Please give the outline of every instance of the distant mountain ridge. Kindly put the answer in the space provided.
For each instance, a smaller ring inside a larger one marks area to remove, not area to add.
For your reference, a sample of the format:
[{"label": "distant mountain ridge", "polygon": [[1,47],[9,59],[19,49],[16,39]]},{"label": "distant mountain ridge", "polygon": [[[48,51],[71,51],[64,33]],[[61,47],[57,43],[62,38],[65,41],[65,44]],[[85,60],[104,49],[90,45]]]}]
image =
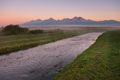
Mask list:
[{"label": "distant mountain ridge", "polygon": [[65,18],[61,20],[56,20],[52,18],[51,18],[44,20],[39,19],[35,20],[32,20],[28,22],[21,24],[19,25],[24,26],[36,26],[49,25],[120,25],[120,22],[115,20],[108,20],[100,21],[96,21],[85,19],[81,17],[76,17],[76,16],[70,19],[71,18]]}]

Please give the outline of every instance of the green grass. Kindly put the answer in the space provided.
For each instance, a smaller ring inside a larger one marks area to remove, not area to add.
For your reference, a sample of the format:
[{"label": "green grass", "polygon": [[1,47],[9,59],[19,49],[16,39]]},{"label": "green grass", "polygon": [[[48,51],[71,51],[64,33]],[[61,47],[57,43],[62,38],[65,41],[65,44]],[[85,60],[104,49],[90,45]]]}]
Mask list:
[{"label": "green grass", "polygon": [[7,36],[0,36],[0,55],[1,55],[12,52],[25,49],[37,46],[38,45],[46,44],[47,43],[56,41],[62,39],[74,36],[85,33],[83,32],[68,31],[67,32],[61,31],[59,32],[44,33],[40,34],[23,34],[19,35]]},{"label": "green grass", "polygon": [[107,32],[98,37],[98,38],[94,44],[89,48],[83,52],[83,53],[78,56],[77,57],[76,59],[65,67],[53,80],[120,80],[120,31],[110,31],[108,32]]}]

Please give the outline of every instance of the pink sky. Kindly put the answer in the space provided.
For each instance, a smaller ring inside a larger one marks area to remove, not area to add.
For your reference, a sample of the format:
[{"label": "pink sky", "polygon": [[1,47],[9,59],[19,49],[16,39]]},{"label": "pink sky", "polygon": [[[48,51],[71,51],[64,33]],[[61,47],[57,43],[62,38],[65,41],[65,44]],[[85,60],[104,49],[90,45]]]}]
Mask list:
[{"label": "pink sky", "polygon": [[86,19],[97,20],[97,21],[102,20],[115,20],[120,21],[120,0],[58,0],[60,1],[56,0],[0,0],[0,6],[1,4],[0,11],[1,9],[0,16],[0,25],[17,24],[19,24],[30,21],[30,20],[43,19],[41,20],[47,19],[51,17],[55,19],[71,18],[75,16],[82,17]]}]

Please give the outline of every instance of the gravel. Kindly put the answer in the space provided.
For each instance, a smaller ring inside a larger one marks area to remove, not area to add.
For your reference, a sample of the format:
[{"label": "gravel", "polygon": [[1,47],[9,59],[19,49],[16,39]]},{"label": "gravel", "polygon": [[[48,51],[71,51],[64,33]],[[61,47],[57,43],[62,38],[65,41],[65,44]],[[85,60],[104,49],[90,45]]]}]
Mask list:
[{"label": "gravel", "polygon": [[50,80],[54,77],[60,72],[63,67],[72,61],[81,53],[86,49],[92,45],[96,40],[98,36],[102,34],[102,32],[96,32],[92,33],[88,33],[83,35],[77,36],[74,37],[61,40],[51,43],[50,43],[25,50],[20,51],[16,52],[13,52],[9,55],[4,55],[0,56],[0,80]]}]

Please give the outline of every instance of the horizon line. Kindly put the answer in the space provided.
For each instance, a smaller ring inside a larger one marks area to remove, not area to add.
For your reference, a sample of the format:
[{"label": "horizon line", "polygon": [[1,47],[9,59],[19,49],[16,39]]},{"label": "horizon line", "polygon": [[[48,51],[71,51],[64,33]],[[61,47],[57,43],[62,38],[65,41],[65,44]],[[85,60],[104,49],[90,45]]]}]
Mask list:
[{"label": "horizon line", "polygon": [[76,18],[80,17],[87,20],[98,21],[99,21],[112,20],[119,21],[120,22],[119,20],[111,19],[98,20],[87,19],[83,17],[79,16],[75,16],[71,18],[66,17],[68,18],[56,19],[52,17],[51,17],[44,19],[39,18],[33,19],[30,21],[34,20],[32,21],[39,20],[39,19],[43,21],[46,20],[48,20],[52,18],[52,19],[57,20],[69,19],[73,19],[74,17],[78,17]]}]

